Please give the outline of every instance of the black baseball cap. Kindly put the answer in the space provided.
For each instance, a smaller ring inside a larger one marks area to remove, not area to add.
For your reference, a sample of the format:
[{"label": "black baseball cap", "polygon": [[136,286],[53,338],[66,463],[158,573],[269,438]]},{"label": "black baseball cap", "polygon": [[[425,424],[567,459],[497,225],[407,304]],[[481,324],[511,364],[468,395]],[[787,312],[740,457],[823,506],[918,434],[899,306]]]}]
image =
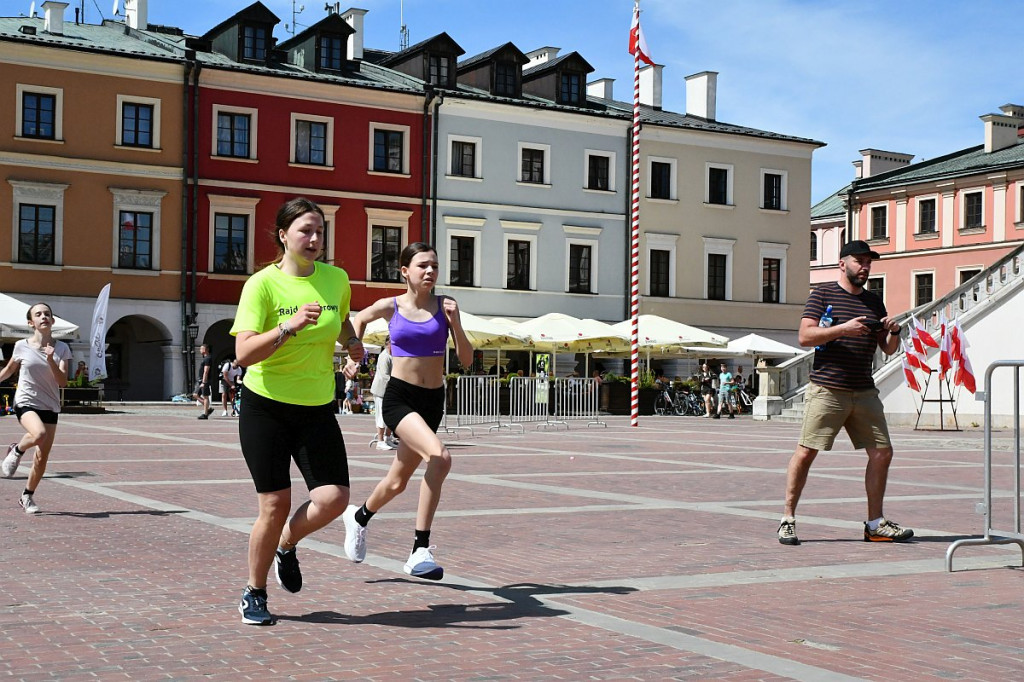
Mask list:
[{"label": "black baseball cap", "polygon": [[855,240],[847,243],[843,246],[840,252],[840,258],[865,254],[869,254],[873,260],[878,260],[880,257],[878,253],[870,249],[869,245],[864,240]]}]

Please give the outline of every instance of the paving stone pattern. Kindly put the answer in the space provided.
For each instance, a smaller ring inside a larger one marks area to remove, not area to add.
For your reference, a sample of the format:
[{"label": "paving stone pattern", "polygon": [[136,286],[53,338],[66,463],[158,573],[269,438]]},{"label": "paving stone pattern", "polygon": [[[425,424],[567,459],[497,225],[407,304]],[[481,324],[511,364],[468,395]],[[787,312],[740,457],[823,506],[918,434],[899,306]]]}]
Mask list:
[{"label": "paving stone pattern", "polygon": [[[411,548],[417,481],[371,522],[366,563],[353,565],[343,555],[344,530],[340,520],[299,545],[305,587],[291,596],[270,580],[269,605],[280,621],[273,627],[243,626],[235,609],[246,578],[246,537],[256,512],[256,497],[238,447],[236,420],[217,416],[201,423],[190,406],[153,406],[100,415],[63,415],[47,475],[36,495],[43,513],[30,517],[16,504],[31,463],[27,456],[13,480],[0,480],[0,545],[4,570],[0,591],[0,677],[27,680],[357,679],[364,680],[1010,680],[1024,677],[1024,572],[1017,547],[972,547],[957,551],[954,573],[944,572],[944,554],[953,540],[982,533],[982,440],[979,430],[949,433],[894,430],[897,453],[890,477],[885,513],[918,533],[917,541],[901,545],[862,543],[864,456],[841,437],[835,451],[818,456],[798,512],[799,547],[784,547],[775,540],[788,462],[799,425],[680,417],[646,417],[633,429],[625,418],[608,418],[609,428],[557,430],[446,436],[455,460],[431,537],[447,576],[437,583],[409,579],[400,569]],[[362,501],[390,463],[391,454],[368,448],[372,417],[342,416],[355,503]],[[1012,527],[1012,457],[1007,434],[997,434],[996,475],[1003,492],[995,509]],[[0,418],[0,444],[21,434],[15,418]],[[301,477],[293,470],[293,505],[306,499]]]}]

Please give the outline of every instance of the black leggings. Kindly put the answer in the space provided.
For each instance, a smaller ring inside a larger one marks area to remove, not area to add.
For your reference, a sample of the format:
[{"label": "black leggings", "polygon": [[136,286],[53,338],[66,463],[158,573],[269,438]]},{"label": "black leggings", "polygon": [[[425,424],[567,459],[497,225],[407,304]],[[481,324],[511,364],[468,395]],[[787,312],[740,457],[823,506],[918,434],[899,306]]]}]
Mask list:
[{"label": "black leggings", "polygon": [[333,402],[319,406],[303,406],[275,401],[257,394],[243,386],[241,395],[242,407],[239,423],[239,435],[242,452],[258,493],[270,493],[291,487],[290,465],[293,458],[309,490],[325,485],[350,486],[345,445],[335,414]]}]

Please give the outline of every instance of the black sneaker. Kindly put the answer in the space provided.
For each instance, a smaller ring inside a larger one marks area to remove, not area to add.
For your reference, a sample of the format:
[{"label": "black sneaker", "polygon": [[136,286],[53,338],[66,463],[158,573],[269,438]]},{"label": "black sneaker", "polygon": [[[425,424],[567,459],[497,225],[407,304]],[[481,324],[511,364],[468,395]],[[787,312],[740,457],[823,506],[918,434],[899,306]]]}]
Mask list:
[{"label": "black sneaker", "polygon": [[785,517],[781,520],[778,532],[778,538],[780,543],[786,545],[799,545],[800,541],[797,536],[795,530],[795,519],[792,517]]},{"label": "black sneaker", "polygon": [[238,609],[242,617],[242,622],[246,624],[257,625],[273,625],[276,621],[267,608],[267,593],[265,589],[256,589],[247,587],[243,593]]},{"label": "black sneaker", "polygon": [[197,419],[202,420],[207,420],[208,418],[208,414],[205,413],[198,416]]},{"label": "black sneaker", "polygon": [[277,549],[275,556],[276,576],[278,584],[287,591],[291,593],[296,593],[300,591],[302,586],[302,577],[296,553],[296,547],[290,550],[286,550]]},{"label": "black sneaker", "polygon": [[728,418],[731,419],[735,419],[735,415],[732,413],[730,413]]}]

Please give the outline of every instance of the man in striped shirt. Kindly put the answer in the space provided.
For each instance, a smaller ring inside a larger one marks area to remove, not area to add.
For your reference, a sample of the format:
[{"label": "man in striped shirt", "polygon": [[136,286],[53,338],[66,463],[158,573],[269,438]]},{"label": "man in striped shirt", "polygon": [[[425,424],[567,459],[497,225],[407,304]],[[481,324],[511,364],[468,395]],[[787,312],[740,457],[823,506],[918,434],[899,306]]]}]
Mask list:
[{"label": "man in striped shirt", "polygon": [[[795,529],[795,511],[812,463],[820,450],[830,450],[841,428],[845,429],[855,449],[865,449],[868,456],[865,478],[869,521],[864,522],[864,541],[902,542],[913,538],[913,531],[883,518],[883,501],[889,467],[893,453],[883,409],[872,375],[872,360],[876,347],[891,355],[900,347],[900,325],[889,317],[882,300],[865,288],[873,261],[880,257],[866,242],[857,240],[845,244],[840,253],[838,281],[819,286],[810,294],[803,313],[798,335],[801,346],[816,348],[813,367],[805,396],[805,411],[801,437],[788,466],[784,513],[778,532],[779,542],[786,545],[800,545]],[[831,326],[822,326],[826,311],[831,306]]]}]

